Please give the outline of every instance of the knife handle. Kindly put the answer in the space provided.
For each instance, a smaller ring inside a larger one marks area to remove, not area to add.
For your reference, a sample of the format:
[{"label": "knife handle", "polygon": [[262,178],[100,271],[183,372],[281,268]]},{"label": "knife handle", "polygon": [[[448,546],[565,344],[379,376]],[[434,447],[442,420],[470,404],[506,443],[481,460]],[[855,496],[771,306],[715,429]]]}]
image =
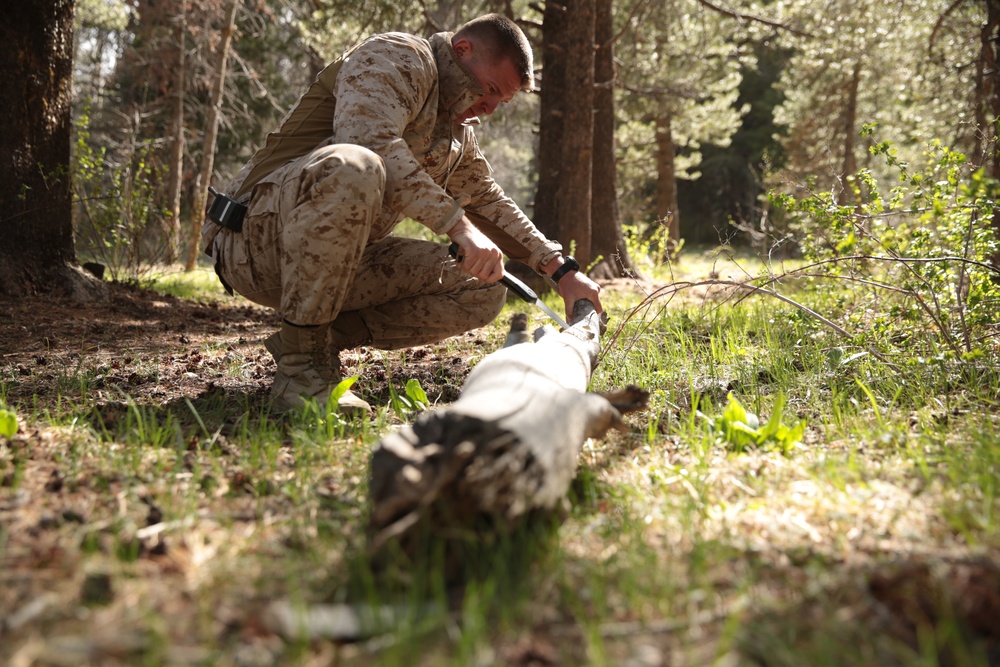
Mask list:
[{"label": "knife handle", "polygon": [[[537,294],[523,282],[517,278],[505,272],[500,281],[503,284],[526,302],[534,304],[538,298]],[[459,247],[457,243],[451,243],[449,247],[449,253],[453,258],[457,258]]]}]

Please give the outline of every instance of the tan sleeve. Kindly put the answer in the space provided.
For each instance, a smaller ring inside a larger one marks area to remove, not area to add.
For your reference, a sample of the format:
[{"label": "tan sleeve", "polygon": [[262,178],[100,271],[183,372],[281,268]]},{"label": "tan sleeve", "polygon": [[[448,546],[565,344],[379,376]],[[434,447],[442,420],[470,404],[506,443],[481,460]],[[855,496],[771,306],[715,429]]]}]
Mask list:
[{"label": "tan sleeve", "polygon": [[465,152],[448,183],[449,191],[462,201],[466,212],[476,225],[512,259],[524,262],[540,273],[540,267],[560,254],[562,247],[559,243],[548,240],[535,226],[514,201],[505,194],[492,175],[492,170],[479,148],[473,129],[468,126]]},{"label": "tan sleeve", "polygon": [[438,105],[436,63],[427,42],[406,35],[390,33],[368,40],[347,57],[342,64],[333,92],[338,102],[332,125],[335,142],[357,144],[370,149],[383,158],[387,175],[384,206],[422,223],[438,233],[446,233],[461,217],[461,207],[421,166],[403,138],[406,130],[426,104]]}]

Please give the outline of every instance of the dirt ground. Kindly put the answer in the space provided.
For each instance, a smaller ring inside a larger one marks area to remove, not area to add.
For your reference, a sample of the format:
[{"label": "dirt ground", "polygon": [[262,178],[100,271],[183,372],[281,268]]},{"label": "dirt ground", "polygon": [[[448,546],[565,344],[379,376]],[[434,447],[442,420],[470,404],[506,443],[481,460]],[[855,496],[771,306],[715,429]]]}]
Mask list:
[{"label": "dirt ground", "polygon": [[[163,524],[167,496],[184,491],[153,475],[145,489],[126,482],[128,463],[104,464],[87,454],[64,424],[66,415],[89,420],[97,431],[129,420],[131,402],[161,419],[193,420],[189,405],[203,415],[213,410],[209,428],[225,433],[247,415],[253,417],[266,409],[275,364],[261,343],[280,325],[275,313],[238,299],[201,303],[110,284],[106,301],[83,304],[60,297],[0,301],[0,403],[17,411],[21,431],[0,448],[0,645],[0,664],[34,655],[43,664],[126,664],[149,646],[130,604],[141,597],[178,624],[170,631],[185,640],[199,635],[197,607],[186,594],[176,595],[190,577],[202,570],[200,551],[234,545],[239,539],[216,526],[202,536],[200,527],[185,529],[183,538],[158,539],[158,546],[138,542],[139,566],[150,570],[149,577],[83,572],[84,552],[91,548],[112,556],[123,547],[119,531],[101,528],[125,523],[137,529]],[[432,403],[453,402],[473,360],[496,348],[500,327],[468,333],[464,339],[392,353],[366,348],[342,354],[345,375],[359,375],[360,393],[376,405],[388,405],[390,384],[399,392],[410,379],[417,379]],[[298,510],[272,491],[268,474],[292,477],[296,471],[294,457],[283,449],[270,474],[244,466],[239,453],[184,451],[184,465],[200,465],[212,458],[222,461],[215,490],[236,489],[223,508],[238,529],[258,525],[261,512],[292,517]],[[357,479],[331,479],[311,496],[310,504],[335,501],[351,508],[351,531],[363,528]],[[254,612],[247,610],[249,591],[223,604],[233,615],[222,614],[212,627],[223,637],[230,621],[252,635]],[[98,605],[107,630],[93,634],[94,625],[72,617],[79,601]],[[67,640],[55,648],[31,638],[39,623],[55,629]],[[295,528],[282,526],[257,531],[278,543],[295,542]],[[206,664],[201,654],[170,662]],[[169,452],[153,446],[146,455],[169,457]],[[282,649],[267,644],[262,653],[276,656]],[[217,448],[226,449],[224,434],[215,440]],[[262,643],[275,642],[274,635],[266,632]],[[121,653],[123,661],[103,659]],[[257,638],[233,640],[253,644]],[[401,421],[390,411],[388,421]]]},{"label": "dirt ground", "polygon": [[[166,525],[159,505],[181,488],[183,472],[166,481],[127,489],[111,472],[80,463],[75,473],[67,472],[65,432],[30,427],[7,444],[15,459],[20,458],[23,479],[11,480],[0,465],[0,554],[8,559],[0,565],[0,659],[40,659],[34,664],[129,664],[148,647],[141,631],[150,620],[131,609],[138,598],[173,622],[169,655],[171,664],[208,664],[214,657],[196,639],[205,636],[268,656],[281,656],[282,644],[256,623],[255,595],[239,586],[219,586],[211,620],[205,624],[197,599],[183,592],[216,560],[210,551],[290,549],[302,538],[293,526],[261,520],[305,510],[266,488],[276,479],[294,473],[294,462],[283,452],[267,475],[239,465],[239,457],[226,455],[215,496],[231,488],[225,509],[231,524],[226,530],[208,520],[186,529],[186,536],[155,535],[139,544],[144,558],[124,574],[83,571],[84,547],[115,553],[130,543],[91,544],[77,533],[107,538],[113,521],[128,521],[139,530]],[[275,364],[261,344],[279,325],[275,313],[240,300],[203,304],[121,286],[109,286],[108,300],[85,305],[61,298],[0,300],[0,375],[7,390],[0,400],[18,411],[24,431],[27,419],[95,411],[106,425],[125,410],[125,398],[175,414],[189,414],[183,402],[222,404],[234,423],[239,415],[265,408]],[[821,628],[849,617],[861,628],[915,644],[942,603],[989,646],[987,664],[1000,664],[1000,638],[995,621],[1000,610],[1000,572],[994,559],[963,555],[950,564],[948,557],[933,559],[945,568],[901,560],[888,569],[857,578],[855,588],[846,587],[836,616],[816,614],[830,605],[804,603],[757,619],[761,632],[773,624],[775,637],[783,636],[795,619]],[[501,325],[466,334],[465,339],[393,353],[363,349],[343,355],[345,374],[359,376],[359,392],[376,405],[388,403],[390,382],[397,389],[416,378],[434,403],[452,402],[475,359],[496,349],[504,332]],[[306,509],[321,506],[360,507],[356,482],[331,477],[310,491]],[[775,575],[783,581],[791,572],[805,589],[811,569],[788,567]],[[63,642],[55,644],[36,633],[45,622],[58,626]],[[344,533],[361,524],[360,509],[344,511]],[[528,657],[510,658],[505,665],[560,664]],[[604,285],[607,292],[641,287],[631,282]],[[691,290],[689,299],[713,298],[713,294]],[[188,451],[183,458],[197,464],[202,453]],[[754,664],[783,664],[763,658]],[[84,606],[92,616],[77,617]],[[262,546],[245,546],[253,538]]]},{"label": "dirt ground", "polygon": [[[238,297],[213,303],[200,303],[133,287],[109,284],[107,301],[80,303],[65,297],[39,297],[14,300],[0,297],[0,375],[10,384],[7,404],[38,401],[42,409],[85,381],[87,394],[94,403],[122,398],[125,392],[137,401],[153,406],[212,393],[253,408],[265,406],[275,367],[262,342],[281,325],[276,313]],[[505,327],[502,322],[496,327],[466,333],[464,339],[390,353],[365,347],[342,354],[343,374],[360,376],[355,388],[374,405],[388,402],[390,381],[397,390],[411,379],[418,379],[433,404],[453,402],[474,358],[500,347]],[[626,279],[602,282],[605,293],[634,291],[652,293],[657,286]],[[708,294],[684,295],[703,300]],[[206,349],[218,350],[222,354],[205,354]]]},{"label": "dirt ground", "polygon": [[[281,323],[274,312],[241,299],[203,304],[140,289],[110,284],[107,302],[80,304],[66,298],[0,300],[0,371],[10,385],[7,404],[39,402],[42,409],[86,382],[86,393],[94,403],[122,398],[125,392],[139,403],[161,406],[185,398],[224,393],[226,398],[253,409],[266,404],[275,365],[262,343]],[[416,377],[433,402],[452,402],[468,369],[468,359],[449,353],[447,344],[409,349],[404,356],[363,348],[342,354],[345,375],[361,375],[356,388],[375,402],[388,401],[388,379],[398,388]],[[487,343],[480,332],[467,334],[474,346],[485,350]],[[205,349],[218,350],[221,354],[206,354]]]}]

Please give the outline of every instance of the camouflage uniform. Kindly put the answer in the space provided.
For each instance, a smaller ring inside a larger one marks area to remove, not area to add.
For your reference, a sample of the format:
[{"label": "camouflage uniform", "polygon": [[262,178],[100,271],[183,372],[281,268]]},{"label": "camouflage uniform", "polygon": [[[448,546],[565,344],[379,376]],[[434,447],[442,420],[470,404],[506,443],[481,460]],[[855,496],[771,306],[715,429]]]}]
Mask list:
[{"label": "camouflage uniform", "polygon": [[495,182],[470,125],[456,126],[452,115],[469,108],[483,93],[475,78],[461,66],[451,44],[452,33],[438,33],[427,40],[398,32],[372,37],[326,68],[226,190],[249,207],[241,234],[210,223],[203,230],[203,245],[224,281],[250,300],[278,309],[285,320],[302,326],[333,322],[342,348],[365,344],[390,349],[436,341],[492,322],[503,305],[504,287],[481,283],[448,262],[445,244],[393,237],[391,231],[405,216],[421,222],[437,233],[447,233],[465,214],[510,257],[537,269],[558,255],[561,246],[546,239]]}]

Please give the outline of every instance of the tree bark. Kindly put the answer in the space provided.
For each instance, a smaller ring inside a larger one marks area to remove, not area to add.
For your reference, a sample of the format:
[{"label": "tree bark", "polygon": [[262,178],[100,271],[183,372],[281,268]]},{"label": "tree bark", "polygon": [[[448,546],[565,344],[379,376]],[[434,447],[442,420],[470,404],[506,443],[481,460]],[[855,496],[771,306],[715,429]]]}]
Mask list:
[{"label": "tree bark", "polygon": [[[984,135],[985,151],[989,155],[990,171],[993,178],[1000,181],[1000,141],[997,136],[1000,132],[1000,75],[997,68],[1000,61],[1000,0],[986,0],[987,20],[981,31],[980,65],[983,76],[982,88],[977,101],[977,111],[976,118],[979,131]],[[994,206],[991,227],[996,238],[1000,238],[1000,206]],[[1000,269],[1000,251],[992,259],[992,267]]]},{"label": "tree bark", "polygon": [[656,119],[657,164],[657,215],[661,225],[665,223],[668,230],[666,252],[671,253],[679,246],[680,240],[679,215],[675,161],[675,147],[672,135],[672,120],[669,114]]},{"label": "tree bark", "polygon": [[593,257],[604,257],[590,273],[591,277],[607,279],[629,275],[638,278],[638,273],[625,244],[617,198],[616,153],[615,135],[616,121],[614,98],[615,80],[614,55],[614,28],[612,18],[612,0],[596,0],[595,37],[597,45],[594,73],[595,83],[592,194]]},{"label": "tree bark", "polygon": [[185,91],[185,66],[186,0],[178,0],[178,11],[175,17],[174,35],[177,49],[177,65],[174,71],[171,124],[171,144],[167,198],[169,210],[166,222],[166,249],[164,258],[167,263],[174,263],[179,258],[180,235],[180,219],[184,165],[184,113]]},{"label": "tree bark", "polygon": [[218,57],[210,95],[209,108],[206,124],[200,168],[195,181],[195,204],[192,208],[188,253],[185,264],[185,271],[192,271],[195,267],[200,251],[200,237],[207,201],[207,188],[211,183],[224,87],[228,60],[239,0],[228,0],[225,11],[221,36],[217,51]]},{"label": "tree bark", "polygon": [[73,42],[73,0],[33,0],[9,3],[0,31],[0,60],[5,63],[6,71],[0,79],[0,102],[5,110],[0,140],[0,153],[3,157],[0,199],[0,294],[23,295],[65,286],[66,267],[75,262],[72,232],[70,174],[71,88]]},{"label": "tree bark", "polygon": [[569,97],[565,108],[562,153],[564,172],[560,185],[561,201],[559,213],[559,240],[565,244],[575,241],[575,254],[583,266],[587,266],[593,258],[592,249],[592,222],[591,217],[593,158],[594,110],[595,0],[568,0],[567,5],[567,21],[566,60],[573,65],[566,70],[566,90]]},{"label": "tree bark", "polygon": [[559,184],[563,174],[562,155],[563,120],[568,99],[565,76],[566,68],[565,33],[566,11],[563,6],[554,2],[546,2],[544,6],[542,35],[542,70],[540,78],[541,92],[539,128],[539,144],[537,161],[538,182],[533,209],[533,221],[540,231],[551,239],[557,239],[559,234]]},{"label": "tree bark", "polygon": [[857,110],[861,73],[861,62],[857,61],[854,65],[848,85],[846,105],[844,111],[844,140],[842,157],[841,182],[844,195],[853,198],[850,188],[847,183],[849,177],[853,176],[857,170],[856,146],[857,142]]}]

